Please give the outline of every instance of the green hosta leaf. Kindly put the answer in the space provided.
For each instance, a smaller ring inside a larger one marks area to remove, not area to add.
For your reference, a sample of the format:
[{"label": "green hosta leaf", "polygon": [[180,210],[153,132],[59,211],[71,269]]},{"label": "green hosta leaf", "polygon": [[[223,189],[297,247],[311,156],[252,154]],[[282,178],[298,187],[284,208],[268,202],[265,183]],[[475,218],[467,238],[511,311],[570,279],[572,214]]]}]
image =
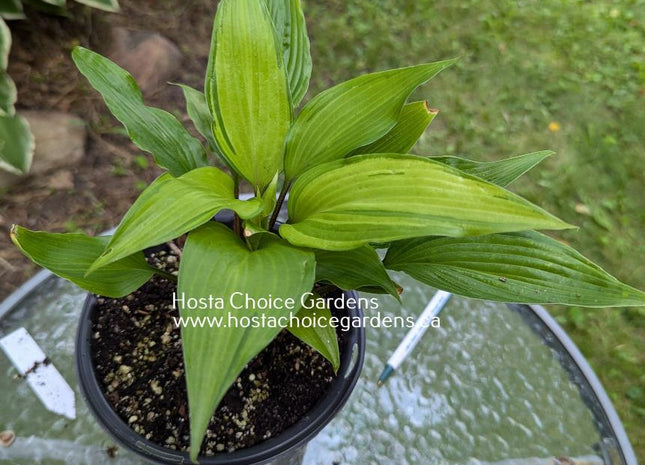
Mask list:
[{"label": "green hosta leaf", "polygon": [[396,124],[389,132],[375,142],[359,148],[354,151],[351,155],[381,153],[399,153],[404,154],[409,152],[438,113],[438,110],[430,108],[425,100],[406,104],[403,108]]},{"label": "green hosta leaf", "polygon": [[498,161],[486,162],[481,162],[473,161],[463,158],[450,156],[436,157],[430,157],[430,159],[446,164],[467,173],[501,186],[506,186],[510,184],[515,180],[554,153],[551,151],[540,151]]},{"label": "green hosta leaf", "polygon": [[163,110],[146,106],[143,102],[142,95],[136,83],[130,74],[105,57],[81,47],[75,47],[72,56],[79,70],[88,79],[90,83],[103,97],[112,114],[124,125],[131,139],[140,149],[151,153],[159,166],[166,169],[174,176],[180,176],[189,171],[206,165],[206,154],[199,140],[191,136],[174,116]]},{"label": "green hosta leaf", "polygon": [[340,366],[340,357],[338,341],[335,328],[330,325],[331,312],[328,308],[320,309],[312,309],[302,308],[295,316],[298,322],[290,325],[288,329],[292,334],[313,348],[326,358],[331,364],[336,374]]},{"label": "green hosta leaf", "polygon": [[316,281],[330,283],[344,290],[359,290],[376,293],[388,293],[399,300],[398,286],[391,280],[377,253],[372,247],[366,245],[356,249],[339,252],[316,250]]},{"label": "green hosta leaf", "polygon": [[21,0],[4,0],[0,2],[0,17],[11,20],[16,19],[24,19],[25,17]]},{"label": "green hosta leaf", "polygon": [[19,175],[25,174],[29,171],[31,164],[35,147],[34,139],[27,121],[23,117],[17,116],[0,116],[0,168]]},{"label": "green hosta leaf", "polygon": [[295,182],[288,202],[290,223],[281,226],[280,234],[295,245],[327,250],[349,250],[370,242],[379,243],[408,238],[432,235],[464,236],[534,229],[562,229],[570,226],[522,198],[500,187],[428,159],[411,155],[382,154],[378,155],[363,155],[328,163],[309,170]]},{"label": "green hosta leaf", "polygon": [[210,112],[203,93],[186,85],[179,84],[183,92],[186,102],[187,112],[197,130],[208,142],[212,150],[219,151],[212,131],[213,123],[213,118]]},{"label": "green hosta leaf", "polygon": [[44,232],[33,231],[17,226],[13,226],[11,234],[12,241],[29,258],[37,264],[48,269],[58,276],[67,279],[90,292],[109,297],[120,297],[129,294],[137,289],[152,277],[154,270],[146,261],[143,253],[137,253],[119,260],[86,277],[87,272],[91,264],[100,256],[109,240],[110,236],[92,237],[81,234],[56,234]]},{"label": "green hosta leaf", "polygon": [[319,94],[306,105],[298,116],[289,133],[285,161],[285,172],[288,180],[292,180],[310,167],[326,162],[343,158],[355,149],[375,141],[383,136],[394,127],[398,120],[404,103],[413,90],[456,61],[449,60],[439,62],[363,75],[338,85]]},{"label": "green hosta leaf", "polygon": [[219,5],[215,21],[211,63],[206,83],[206,96],[210,110],[214,117],[214,133],[220,149],[232,168],[256,187],[262,189],[270,183],[277,171],[282,171],[285,137],[291,123],[292,112],[284,63],[271,19],[264,3],[257,0],[223,0]]},{"label": "green hosta leaf", "polygon": [[312,62],[310,54],[310,44],[307,32],[305,19],[302,9],[300,0],[265,0],[272,17],[278,40],[282,47],[289,85],[292,103],[294,107],[298,105],[306,93],[309,85],[312,67]]},{"label": "green hosta leaf", "polygon": [[261,213],[263,205],[259,199],[244,201],[235,199],[233,181],[227,174],[214,167],[204,167],[193,170],[178,178],[165,174],[161,176],[145,189],[126,214],[104,252],[91,268],[92,271],[140,250],[172,240],[196,228],[210,220],[216,213],[223,209],[232,209],[243,218],[249,218]]},{"label": "green hosta leaf", "polygon": [[645,305],[645,293],[623,284],[573,249],[545,235],[532,232],[509,233],[467,238],[420,238],[398,242],[392,245],[384,261],[388,268],[405,272],[417,280],[438,288],[470,297],[496,301],[526,303],[552,303],[596,307]]},{"label": "green hosta leaf", "polygon": [[[220,295],[224,300],[224,309],[206,309],[192,310],[180,306],[180,315],[185,318],[194,317],[223,318],[227,323],[229,315],[238,318],[260,318],[263,313],[268,317],[286,317],[287,321],[292,310],[286,309],[257,310],[232,307],[229,298],[234,292],[240,292],[255,300],[272,296],[274,300],[291,298],[299,302],[303,294],[311,290],[314,280],[315,259],[313,253],[296,249],[272,234],[263,234],[258,248],[252,251],[231,231],[221,224],[210,222],[188,235],[180,266],[178,288],[179,296],[197,299]],[[272,328],[267,324],[256,327],[217,327],[215,322],[214,327],[183,326],[182,335],[190,416],[191,458],[195,461],[211,416],[227,390],[247,363],[267,345],[280,331],[281,327]]]},{"label": "green hosta leaf", "polygon": [[94,8],[100,9],[105,11],[116,12],[120,10],[117,0],[76,0],[76,2],[84,4]]}]

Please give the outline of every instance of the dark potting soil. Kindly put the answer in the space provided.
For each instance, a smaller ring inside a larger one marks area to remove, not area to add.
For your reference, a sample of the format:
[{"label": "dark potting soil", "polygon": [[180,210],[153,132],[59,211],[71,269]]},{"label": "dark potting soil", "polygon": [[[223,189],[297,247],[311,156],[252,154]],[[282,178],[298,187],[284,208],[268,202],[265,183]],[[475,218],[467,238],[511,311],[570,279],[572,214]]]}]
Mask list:
[{"label": "dark potting soil", "polygon": [[[127,297],[118,299],[98,298],[97,320],[93,322],[92,352],[97,376],[107,398],[121,418],[136,432],[153,442],[172,449],[186,451],[189,445],[189,431],[188,408],[180,334],[172,319],[179,314],[172,306],[172,293],[176,291],[176,283],[156,276],[140,289]],[[226,394],[212,418],[200,453],[206,455],[249,447],[280,433],[303,417],[324,395],[334,378],[332,367],[320,354],[284,330],[272,343],[250,362]],[[172,272],[177,269],[177,257],[162,251],[148,257],[154,265]],[[338,335],[342,351],[344,334],[339,330]]]}]

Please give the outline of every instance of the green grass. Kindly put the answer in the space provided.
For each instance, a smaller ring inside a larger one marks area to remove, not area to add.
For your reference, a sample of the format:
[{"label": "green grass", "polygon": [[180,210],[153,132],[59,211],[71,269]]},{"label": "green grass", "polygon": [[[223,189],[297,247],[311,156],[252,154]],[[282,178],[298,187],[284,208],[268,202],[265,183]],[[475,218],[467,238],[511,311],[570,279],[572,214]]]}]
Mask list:
[{"label": "green grass", "polygon": [[[645,45],[645,0],[548,0],[516,2],[487,0],[450,1],[406,0],[310,0],[305,2],[314,58],[313,92],[365,72],[460,56],[462,60],[415,95],[426,98],[441,112],[414,151],[430,155],[456,154],[489,161],[545,148],[558,152],[512,188],[567,221],[579,225],[581,230],[563,233],[559,236],[622,280],[641,289],[645,288]],[[645,311],[641,309],[587,309],[550,308],[588,358],[609,393],[640,459],[645,461]]]}]

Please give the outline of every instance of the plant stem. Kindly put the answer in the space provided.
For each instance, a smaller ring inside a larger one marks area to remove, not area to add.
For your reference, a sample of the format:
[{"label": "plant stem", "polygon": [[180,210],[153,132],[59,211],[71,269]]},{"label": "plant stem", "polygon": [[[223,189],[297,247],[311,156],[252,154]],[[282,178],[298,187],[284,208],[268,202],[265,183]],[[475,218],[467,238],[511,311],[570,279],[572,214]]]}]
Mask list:
[{"label": "plant stem", "polygon": [[275,207],[268,226],[268,230],[271,231],[275,225],[278,216],[282,207],[282,205],[291,186],[292,182],[285,180],[285,183],[283,185]]},{"label": "plant stem", "polygon": [[177,282],[177,276],[174,275],[168,272],[167,271],[152,267],[154,273],[173,282]]},{"label": "plant stem", "polygon": [[[240,218],[236,212],[234,212],[234,220],[233,225],[234,233],[238,236],[243,239],[241,228],[241,222]],[[234,195],[235,199],[239,199],[239,178],[234,174]]]},{"label": "plant stem", "polygon": [[330,293],[338,290],[339,288],[333,285],[321,285],[318,289],[314,289],[321,297],[325,297],[326,295]]}]

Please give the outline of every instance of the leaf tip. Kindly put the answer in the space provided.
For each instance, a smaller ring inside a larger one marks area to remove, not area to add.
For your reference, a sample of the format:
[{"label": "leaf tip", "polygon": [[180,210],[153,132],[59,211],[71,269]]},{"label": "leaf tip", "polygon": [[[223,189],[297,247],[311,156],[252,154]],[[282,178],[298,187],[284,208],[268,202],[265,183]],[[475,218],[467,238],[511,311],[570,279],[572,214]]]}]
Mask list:
[{"label": "leaf tip", "polygon": [[450,67],[460,61],[463,58],[460,56],[458,56],[453,58],[445,60],[444,63],[445,63],[444,68]]},{"label": "leaf tip", "polygon": [[11,241],[17,246],[19,247],[18,238],[17,240],[18,228],[20,228],[21,227],[15,224],[12,224],[9,233]]},{"label": "leaf tip", "polygon": [[77,45],[72,48],[72,58],[76,58],[80,56],[79,55],[89,51],[89,50],[84,47],[80,45]]},{"label": "leaf tip", "polygon": [[340,368],[340,362],[334,362],[332,365],[333,370],[335,375],[337,376]]},{"label": "leaf tip", "polygon": [[435,116],[438,114],[440,110],[436,108],[430,107],[430,105],[428,101],[426,100],[424,103],[425,108],[428,114]]}]

